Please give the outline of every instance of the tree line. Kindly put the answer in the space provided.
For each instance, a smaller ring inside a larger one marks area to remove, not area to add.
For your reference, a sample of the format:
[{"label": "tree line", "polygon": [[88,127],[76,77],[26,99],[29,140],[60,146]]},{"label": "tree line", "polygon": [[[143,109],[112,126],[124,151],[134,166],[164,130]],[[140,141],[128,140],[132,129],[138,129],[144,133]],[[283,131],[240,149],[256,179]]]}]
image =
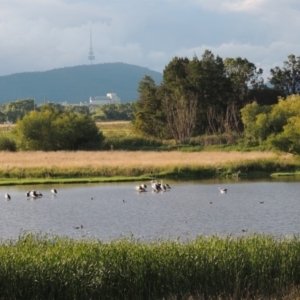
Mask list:
[{"label": "tree line", "polygon": [[126,120],[128,121],[133,119],[134,109],[134,103],[116,104],[107,104],[94,106],[78,105],[63,105],[59,103],[48,102],[40,105],[37,105],[34,100],[35,99],[19,99],[18,100],[9,102],[0,106],[0,123],[15,123],[22,118],[27,114],[32,111],[42,111],[44,104],[45,106],[55,108],[60,111],[73,112],[90,115],[94,121],[103,121]]},{"label": "tree line", "polygon": [[270,70],[271,75],[269,79],[270,87],[263,81],[263,70],[245,58],[229,58],[223,59],[206,49],[200,60],[196,55],[191,60],[187,58],[174,57],[163,71],[163,80],[161,85],[156,85],[154,81],[150,76],[146,76],[140,81],[138,89],[139,97],[135,104],[134,126],[136,130],[142,134],[161,139],[173,138],[178,143],[188,143],[192,137],[207,134],[222,135],[226,134],[231,141],[236,141],[236,137],[242,138],[245,129],[250,124],[245,124],[242,115],[242,109],[254,102],[259,106],[270,107],[277,104],[279,99],[285,99],[288,95],[298,94],[300,90],[300,57],[289,55],[282,68],[276,67]]},{"label": "tree line", "polygon": [[225,136],[228,144],[240,143],[247,146],[258,146],[262,145],[289,152],[300,153],[300,110],[300,57],[290,54],[282,66],[270,70],[269,86],[265,83],[262,76],[263,70],[244,58],[229,58],[223,59],[207,49],[199,60],[196,55],[191,59],[174,57],[163,71],[163,82],[157,86],[151,76],[145,76],[138,84],[139,97],[135,103],[101,105],[94,107],[71,105],[65,106],[55,103],[45,103],[38,107],[32,99],[22,99],[0,106],[0,122],[11,122],[16,123],[13,133],[13,141],[11,136],[2,136],[0,140],[0,150],[43,150],[47,151],[66,150],[85,150],[100,149],[104,137],[97,127],[95,121],[116,120],[132,120],[135,130],[144,138],[163,140],[173,139],[178,144],[188,144],[197,137],[211,135],[219,137],[222,142]]}]

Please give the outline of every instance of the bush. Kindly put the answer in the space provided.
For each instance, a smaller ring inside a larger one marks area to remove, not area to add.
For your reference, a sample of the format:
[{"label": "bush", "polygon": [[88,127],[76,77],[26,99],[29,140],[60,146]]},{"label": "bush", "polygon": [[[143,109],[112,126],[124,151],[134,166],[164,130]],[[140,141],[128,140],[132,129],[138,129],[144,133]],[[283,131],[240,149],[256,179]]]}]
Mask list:
[{"label": "bush", "polygon": [[83,114],[71,112],[64,112],[54,108],[47,107],[39,111],[33,111],[17,122],[14,131],[18,139],[20,149],[25,150],[38,150],[47,151],[70,150],[94,150],[99,149],[101,144],[104,139],[103,135],[99,130],[95,122],[90,118],[92,117]]},{"label": "bush", "polygon": [[16,148],[16,143],[12,138],[5,136],[0,136],[0,151],[9,151],[13,152],[16,151],[17,147]]}]

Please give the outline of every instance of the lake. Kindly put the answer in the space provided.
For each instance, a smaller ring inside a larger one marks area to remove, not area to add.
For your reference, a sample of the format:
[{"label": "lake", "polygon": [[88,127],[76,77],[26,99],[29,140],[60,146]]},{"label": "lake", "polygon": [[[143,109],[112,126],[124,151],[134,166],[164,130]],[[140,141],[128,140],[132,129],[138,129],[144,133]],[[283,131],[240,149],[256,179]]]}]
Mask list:
[{"label": "lake", "polygon": [[[244,235],[254,233],[262,233],[283,236],[291,236],[300,232],[300,181],[292,178],[254,181],[240,179],[235,181],[227,180],[189,181],[165,181],[172,187],[168,192],[152,193],[150,183],[144,182],[148,185],[147,192],[140,193],[135,191],[134,187],[142,182],[63,185],[54,186],[58,192],[54,197],[50,191],[52,187],[48,185],[30,186],[18,186],[0,187],[1,196],[0,201],[0,239],[15,239],[24,231],[30,231],[54,234],[74,238],[83,237],[100,239],[105,241],[133,235],[137,239],[145,240],[172,239],[178,238],[182,240],[193,239],[200,235]],[[33,189],[39,190],[44,196],[36,199],[26,198],[26,192]],[[11,201],[6,201],[4,196],[7,191],[11,196]],[[219,192],[219,187],[228,189],[227,193],[223,194]]]}]

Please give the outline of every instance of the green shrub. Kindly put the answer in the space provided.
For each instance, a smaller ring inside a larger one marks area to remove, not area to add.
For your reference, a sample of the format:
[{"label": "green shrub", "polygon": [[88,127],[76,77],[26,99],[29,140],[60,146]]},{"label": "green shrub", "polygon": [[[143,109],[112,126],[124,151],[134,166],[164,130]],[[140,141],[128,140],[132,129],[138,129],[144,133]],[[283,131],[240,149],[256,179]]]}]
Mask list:
[{"label": "green shrub", "polygon": [[17,147],[16,146],[16,142],[11,138],[7,136],[1,135],[0,136],[0,151],[9,151],[13,152],[16,151]]}]

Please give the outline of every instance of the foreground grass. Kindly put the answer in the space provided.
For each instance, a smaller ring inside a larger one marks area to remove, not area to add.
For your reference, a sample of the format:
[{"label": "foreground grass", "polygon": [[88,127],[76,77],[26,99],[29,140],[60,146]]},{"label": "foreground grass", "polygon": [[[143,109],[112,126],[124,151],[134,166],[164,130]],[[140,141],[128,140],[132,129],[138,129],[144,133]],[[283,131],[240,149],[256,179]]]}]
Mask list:
[{"label": "foreground grass", "polygon": [[208,237],[200,236],[196,240],[184,243],[178,241],[157,241],[148,243],[130,239],[121,239],[105,243],[99,240],[72,239],[45,235],[25,233],[16,241],[10,240],[0,242],[0,299],[264,299],[282,299],[293,292],[299,296],[300,274],[300,241],[299,237],[277,239],[271,236],[257,235],[235,238],[228,236],[223,238],[215,236]]},{"label": "foreground grass", "polygon": [[90,152],[86,151],[70,152],[47,152],[38,151],[34,152],[0,152],[0,185],[35,183],[79,183],[113,181],[125,181],[144,180],[154,178],[175,178],[179,179],[190,178],[203,178],[243,176],[265,176],[277,172],[285,172],[276,174],[280,175],[289,172],[294,175],[299,174],[300,162],[294,155],[278,154],[271,152],[238,152],[234,151],[228,152],[186,152],[174,151],[170,152],[140,151],[104,151]]}]

